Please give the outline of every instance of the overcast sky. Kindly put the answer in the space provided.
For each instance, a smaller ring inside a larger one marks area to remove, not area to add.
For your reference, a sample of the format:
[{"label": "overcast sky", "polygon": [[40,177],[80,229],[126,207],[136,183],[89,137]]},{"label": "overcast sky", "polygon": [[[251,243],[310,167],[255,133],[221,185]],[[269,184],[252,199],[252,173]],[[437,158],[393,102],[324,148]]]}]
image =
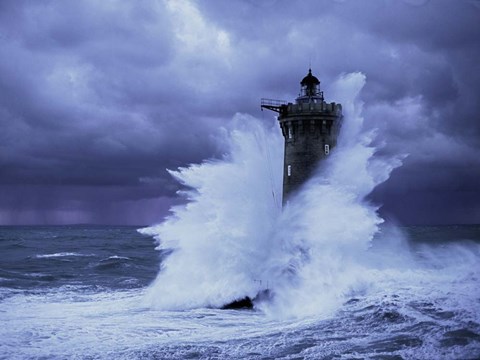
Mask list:
[{"label": "overcast sky", "polygon": [[265,97],[293,100],[299,92],[299,81],[306,75],[310,62],[314,73],[327,87],[342,73],[360,71],[367,76],[367,84],[361,94],[367,128],[379,128],[379,140],[386,142],[386,153],[410,153],[403,167],[395,170],[390,179],[372,194],[372,200],[383,205],[381,214],[404,224],[480,223],[480,1],[476,0],[314,0],[310,1],[274,0],[143,0],[39,1],[1,0],[0,5],[0,224],[64,224],[68,223],[151,224],[160,221],[176,198],[177,186],[165,170],[219,156],[225,150],[217,140],[219,129],[238,112],[260,117],[259,99]]}]

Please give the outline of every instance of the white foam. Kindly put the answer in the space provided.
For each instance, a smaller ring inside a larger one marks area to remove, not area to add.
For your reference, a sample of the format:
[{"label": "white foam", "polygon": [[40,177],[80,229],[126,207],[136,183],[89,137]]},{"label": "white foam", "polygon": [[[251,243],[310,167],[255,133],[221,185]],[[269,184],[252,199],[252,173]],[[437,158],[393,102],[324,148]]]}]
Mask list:
[{"label": "white foam", "polygon": [[291,199],[282,213],[280,205],[283,139],[276,123],[269,130],[255,118],[237,114],[232,130],[225,130],[226,141],[232,147],[223,160],[211,161],[170,172],[178,181],[192,189],[182,193],[190,201],[187,205],[174,208],[173,215],[161,224],[141,231],[156,237],[160,248],[176,249],[166,260],[149,294],[153,304],[163,309],[179,309],[207,306],[219,306],[236,298],[255,295],[259,288],[270,286],[276,293],[275,305],[284,314],[300,308],[303,313],[316,312],[331,308],[330,304],[308,305],[308,298],[318,304],[318,294],[329,294],[327,303],[339,303],[336,299],[356,280],[354,275],[359,269],[352,259],[359,251],[365,251],[382,220],[377,216],[375,207],[365,202],[364,198],[378,183],[387,179],[391,170],[401,164],[398,159],[381,160],[374,157],[375,148],[371,147],[372,133],[362,133],[361,105],[355,99],[365,83],[365,77],[359,73],[344,75],[338,80],[335,91],[343,95],[342,102],[345,114],[344,124],[337,148],[296,198]]},{"label": "white foam", "polygon": [[[178,181],[190,189],[182,193],[189,201],[187,205],[174,207],[172,215],[163,223],[141,231],[156,237],[159,249],[175,249],[162,263],[162,267],[146,298],[155,309],[184,309],[218,306],[245,296],[255,296],[258,290],[267,287],[275,293],[274,301],[260,305],[264,312],[276,318],[332,315],[350,297],[388,289],[393,292],[402,290],[395,287],[397,279],[406,286],[425,286],[417,280],[427,273],[434,278],[429,269],[439,260],[428,259],[422,262],[411,253],[399,229],[384,227],[381,235],[378,230],[383,222],[377,212],[377,206],[366,200],[368,194],[380,183],[387,180],[392,170],[401,165],[404,155],[388,158],[376,155],[376,149],[371,145],[376,133],[363,130],[362,106],[357,97],[366,81],[364,75],[355,73],[341,76],[334,86],[335,97],[343,106],[345,119],[339,142],[327,160],[322,162],[314,176],[281,211],[279,197],[282,182],[283,140],[277,124],[268,129],[258,120],[249,116],[237,115],[231,128],[224,131],[224,141],[230,144],[230,152],[221,160],[209,161],[171,172]],[[462,277],[466,269],[441,267],[453,277],[445,276],[441,270],[436,282],[440,292],[448,292],[454,278]],[[441,254],[431,249],[434,259]],[[379,238],[372,250],[372,239]],[[467,259],[471,255],[457,251]]]},{"label": "white foam", "polygon": [[173,215],[163,223],[143,231],[157,236],[160,248],[172,248],[176,249],[166,260],[149,294],[153,303],[163,309],[179,309],[209,306],[220,306],[230,300],[247,295],[254,296],[258,290],[259,284],[255,279],[260,279],[266,262],[274,245],[271,241],[276,218],[280,212],[281,179],[271,174],[281,173],[282,166],[281,157],[282,139],[271,130],[266,130],[258,120],[245,115],[236,115],[234,129],[224,133],[230,142],[231,152],[221,161],[208,161],[200,165],[194,165],[171,173],[178,181],[193,189],[181,193],[191,201],[186,206],[175,206]]},{"label": "white foam", "polygon": [[114,260],[131,260],[131,258],[123,256],[113,255],[114,256],[110,256],[106,259],[101,260],[101,261]]},{"label": "white foam", "polygon": [[85,254],[73,252],[59,252],[61,253],[44,254],[40,254],[35,256],[35,258],[48,258],[67,257],[88,257],[95,256],[92,254]]}]

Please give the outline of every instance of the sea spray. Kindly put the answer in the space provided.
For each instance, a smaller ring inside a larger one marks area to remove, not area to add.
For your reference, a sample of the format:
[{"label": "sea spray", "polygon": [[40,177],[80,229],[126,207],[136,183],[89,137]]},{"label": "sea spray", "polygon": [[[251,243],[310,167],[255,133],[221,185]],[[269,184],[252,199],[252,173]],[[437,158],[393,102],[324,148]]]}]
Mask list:
[{"label": "sea spray", "polygon": [[282,139],[274,129],[267,129],[257,120],[247,115],[235,115],[233,130],[224,133],[230,145],[230,152],[221,160],[210,160],[200,164],[170,172],[178,181],[189,188],[181,193],[188,201],[186,205],[173,208],[173,215],[161,224],[143,231],[157,237],[160,249],[174,248],[173,253],[164,261],[158,277],[152,287],[149,295],[155,305],[167,309],[179,309],[210,306],[221,306],[235,299],[247,296],[255,297],[260,285],[260,274],[265,271],[264,266],[274,245],[272,235],[276,218],[281,210],[281,178],[272,174],[280,174],[282,166]]},{"label": "sea spray", "polygon": [[275,289],[275,297],[273,303],[262,307],[265,311],[284,316],[294,315],[300,316],[330,312],[335,309],[345,300],[345,296],[357,291],[362,291],[367,282],[362,275],[365,271],[361,259],[365,257],[372,240],[383,220],[377,214],[377,207],[365,200],[366,196],[381,182],[385,181],[393,169],[401,164],[400,157],[387,159],[375,157],[375,148],[371,146],[375,132],[362,132],[363,120],[361,113],[362,104],[356,99],[365,82],[365,76],[359,73],[353,73],[341,77],[335,84],[344,108],[345,119],[337,148],[326,161],[320,163],[316,174],[305,185],[298,194],[290,199],[279,219],[274,236],[278,251],[271,258],[269,281]]},{"label": "sea spray", "polygon": [[180,309],[210,306],[216,307],[245,296],[254,297],[258,291],[268,287],[275,295],[272,303],[260,305],[267,313],[284,316],[296,316],[333,311],[343,301],[346,294],[362,286],[362,264],[356,260],[364,255],[382,220],[377,214],[376,207],[364,200],[377,184],[387,179],[391,170],[401,163],[399,159],[384,159],[375,157],[375,149],[370,144],[375,133],[362,131],[361,103],[356,99],[365,82],[365,75],[358,73],[342,75],[333,87],[344,106],[345,119],[338,145],[327,160],[321,163],[315,175],[295,196],[289,199],[282,212],[279,208],[280,198],[283,140],[278,129],[268,129],[258,120],[241,114],[235,117],[233,129],[224,133],[230,145],[230,152],[221,160],[213,160],[170,172],[174,177],[189,189],[181,193],[189,203],[172,209],[173,214],[161,224],[142,231],[157,236],[160,249],[175,249],[164,261],[158,276],[148,293],[153,304],[163,309]]}]

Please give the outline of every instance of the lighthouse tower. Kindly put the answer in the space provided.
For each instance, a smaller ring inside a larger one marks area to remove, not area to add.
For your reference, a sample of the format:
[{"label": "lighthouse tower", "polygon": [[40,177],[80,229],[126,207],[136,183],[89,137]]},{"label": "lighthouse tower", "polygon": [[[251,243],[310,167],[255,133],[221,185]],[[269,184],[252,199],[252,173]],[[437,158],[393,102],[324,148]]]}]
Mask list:
[{"label": "lighthouse tower", "polygon": [[294,103],[269,99],[262,99],[260,107],[274,111],[279,114],[278,119],[285,141],[283,187],[283,203],[285,204],[289,197],[298,190],[305,181],[309,179],[320,160],[327,157],[336,144],[342,121],[342,108],[340,104],[325,102],[323,93],[320,89],[320,82],[310,70],[300,83],[301,87],[300,93]]}]

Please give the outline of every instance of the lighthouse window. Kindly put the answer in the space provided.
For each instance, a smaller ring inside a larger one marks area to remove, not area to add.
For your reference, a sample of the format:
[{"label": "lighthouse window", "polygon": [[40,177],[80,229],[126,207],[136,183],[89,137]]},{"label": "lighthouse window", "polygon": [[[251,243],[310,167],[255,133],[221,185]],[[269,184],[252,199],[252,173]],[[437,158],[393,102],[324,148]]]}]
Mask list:
[{"label": "lighthouse window", "polygon": [[327,143],[324,148],[325,154],[328,155],[330,150],[329,146]]},{"label": "lighthouse window", "polygon": [[287,168],[287,176],[289,176],[290,178],[291,174],[291,165],[288,165]]},{"label": "lighthouse window", "polygon": [[292,133],[292,129],[290,126],[288,129],[288,139],[292,139],[293,135]]}]

